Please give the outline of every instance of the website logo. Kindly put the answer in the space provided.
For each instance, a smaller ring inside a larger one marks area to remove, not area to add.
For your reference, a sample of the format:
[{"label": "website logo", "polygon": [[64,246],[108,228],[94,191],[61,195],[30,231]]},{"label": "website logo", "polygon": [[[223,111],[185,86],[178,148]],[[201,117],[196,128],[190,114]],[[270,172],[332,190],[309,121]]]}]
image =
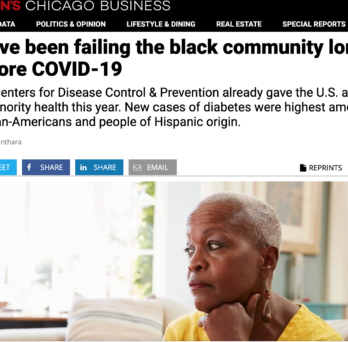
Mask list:
[{"label": "website logo", "polygon": [[4,0],[0,0],[0,10],[3,11],[8,11],[12,10],[16,11],[20,10],[21,6],[20,0],[19,2],[18,0],[12,1]]},{"label": "website logo", "polygon": [[31,166],[30,162],[27,166],[28,171],[30,171],[31,167]]}]

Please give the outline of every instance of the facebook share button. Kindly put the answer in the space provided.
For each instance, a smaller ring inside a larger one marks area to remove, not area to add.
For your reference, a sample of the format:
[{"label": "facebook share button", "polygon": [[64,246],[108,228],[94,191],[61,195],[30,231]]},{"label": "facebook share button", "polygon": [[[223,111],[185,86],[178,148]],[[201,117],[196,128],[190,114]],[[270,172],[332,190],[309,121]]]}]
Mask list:
[{"label": "facebook share button", "polygon": [[40,176],[45,175],[49,176],[64,175],[70,175],[70,160],[41,160],[35,159],[33,160],[22,160],[22,175],[27,175],[31,176],[40,175]]}]

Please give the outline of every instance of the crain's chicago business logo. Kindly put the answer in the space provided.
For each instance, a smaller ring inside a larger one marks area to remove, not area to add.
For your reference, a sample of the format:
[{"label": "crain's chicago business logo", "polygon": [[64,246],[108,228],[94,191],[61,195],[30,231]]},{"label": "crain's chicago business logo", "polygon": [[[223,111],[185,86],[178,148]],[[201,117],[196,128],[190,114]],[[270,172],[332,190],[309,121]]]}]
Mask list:
[{"label": "crain's chicago business logo", "polygon": [[19,2],[18,0],[12,1],[0,0],[0,10],[3,11],[8,11],[12,10],[16,11],[20,10],[21,6],[20,0]]},{"label": "crain's chicago business logo", "polygon": [[315,171],[342,171],[343,169],[342,165],[322,165],[318,164],[312,165],[308,165],[308,167],[304,164],[300,164],[300,172]]}]

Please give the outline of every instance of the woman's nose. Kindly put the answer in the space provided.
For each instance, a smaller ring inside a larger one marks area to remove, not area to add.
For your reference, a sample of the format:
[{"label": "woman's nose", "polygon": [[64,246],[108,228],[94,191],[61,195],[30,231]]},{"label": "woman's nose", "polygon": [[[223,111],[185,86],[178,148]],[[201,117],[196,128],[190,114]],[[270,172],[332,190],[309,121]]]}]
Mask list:
[{"label": "woman's nose", "polygon": [[199,253],[196,251],[192,257],[189,261],[188,269],[192,272],[196,272],[207,268],[207,262],[203,256],[203,255]]}]

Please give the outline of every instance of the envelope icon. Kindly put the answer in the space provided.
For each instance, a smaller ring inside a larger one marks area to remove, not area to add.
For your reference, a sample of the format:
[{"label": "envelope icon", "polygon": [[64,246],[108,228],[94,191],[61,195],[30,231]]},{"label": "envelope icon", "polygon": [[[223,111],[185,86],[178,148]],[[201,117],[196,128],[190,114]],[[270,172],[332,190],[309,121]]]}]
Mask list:
[{"label": "envelope icon", "polygon": [[137,172],[141,171],[141,164],[134,164],[133,167],[133,171],[137,171]]}]

